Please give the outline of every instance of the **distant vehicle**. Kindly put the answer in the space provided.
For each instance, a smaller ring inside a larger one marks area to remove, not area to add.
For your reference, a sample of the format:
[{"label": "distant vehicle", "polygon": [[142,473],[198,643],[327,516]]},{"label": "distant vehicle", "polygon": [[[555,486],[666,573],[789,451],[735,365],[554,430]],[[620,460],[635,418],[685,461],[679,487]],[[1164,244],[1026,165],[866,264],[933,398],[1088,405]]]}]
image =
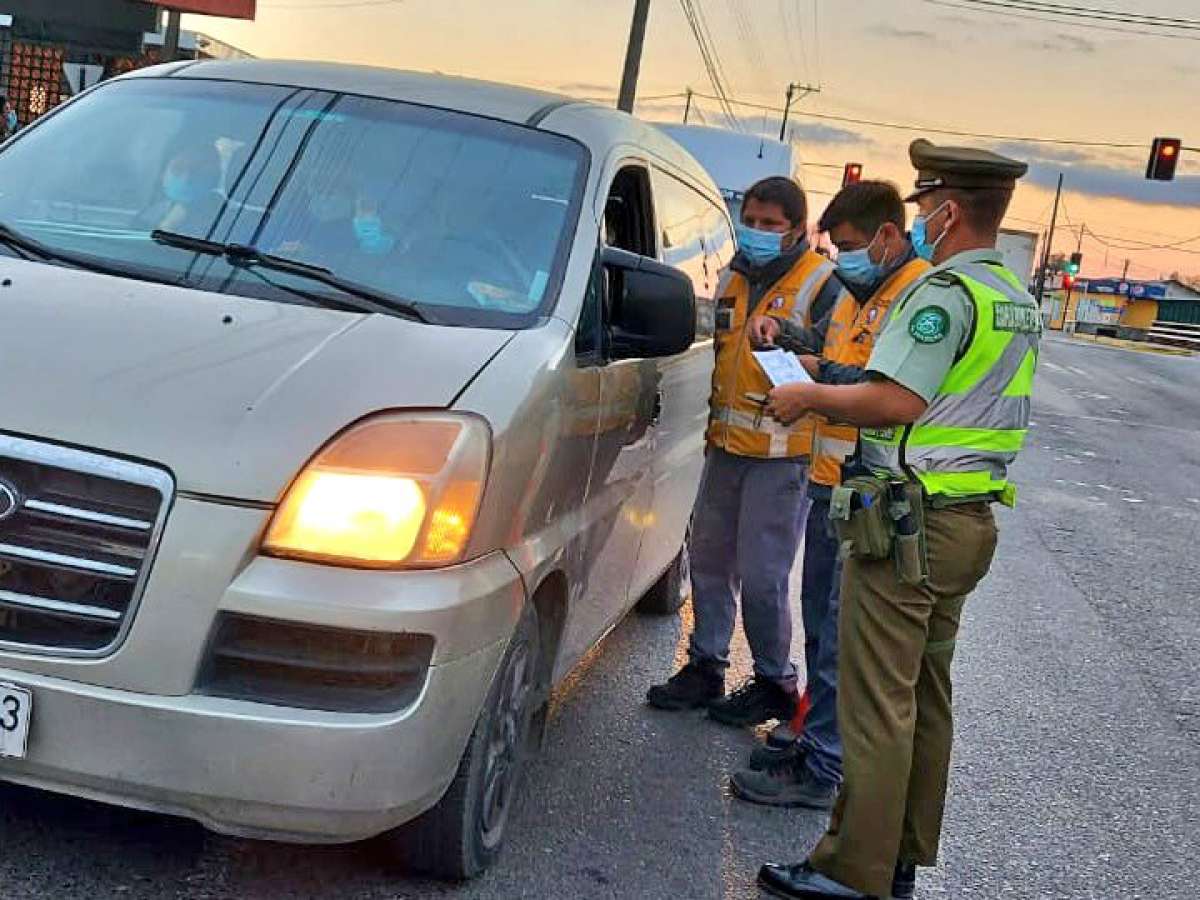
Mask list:
[{"label": "distant vehicle", "polygon": [[1002,228],[999,233],[996,247],[1003,253],[1005,266],[1020,277],[1023,285],[1030,285],[1035,281],[1034,271],[1037,249],[1040,237],[1037,233],[1025,231]]},{"label": "distant vehicle", "polygon": [[658,127],[685,148],[712,176],[728,206],[734,221],[740,220],[740,207],[745,190],[757,181],[770,176],[788,176],[801,181],[801,159],[794,145],[762,136],[709,127],[686,124],[656,123]]},{"label": "distant vehicle", "polygon": [[657,129],[612,109],[510,86],[349,66],[275,62],[212,62],[162,65],[103,83],[45,115],[0,150],[0,253],[6,341],[0,371],[0,779],[195,819],[222,833],[311,842],[351,841],[381,834],[399,860],[444,878],[473,876],[495,859],[553,686],[635,605],[648,612],[676,612],[688,581],[685,533],[700,478],[711,374],[714,291],[735,250],[730,221],[714,182],[686,152]]}]

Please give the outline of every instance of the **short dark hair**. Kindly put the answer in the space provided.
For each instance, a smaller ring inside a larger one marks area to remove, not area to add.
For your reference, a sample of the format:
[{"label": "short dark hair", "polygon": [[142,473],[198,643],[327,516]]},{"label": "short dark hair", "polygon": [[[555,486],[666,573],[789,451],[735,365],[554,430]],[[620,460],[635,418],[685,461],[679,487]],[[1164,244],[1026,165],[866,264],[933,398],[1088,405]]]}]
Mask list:
[{"label": "short dark hair", "polygon": [[848,185],[836,194],[824,211],[818,225],[818,231],[827,232],[843,224],[849,224],[866,235],[874,235],[884,223],[890,222],[903,232],[905,225],[905,213],[903,201],[897,187],[889,181],[868,180]]},{"label": "short dark hair", "polygon": [[807,198],[803,189],[794,179],[783,176],[771,176],[758,181],[746,191],[744,200],[754,200],[760,203],[767,203],[779,206],[793,227],[807,224]]},{"label": "short dark hair", "polygon": [[983,189],[946,189],[947,198],[956,202],[962,209],[967,222],[973,230],[989,233],[997,232],[1008,209],[1013,193],[1012,188],[987,188]]}]

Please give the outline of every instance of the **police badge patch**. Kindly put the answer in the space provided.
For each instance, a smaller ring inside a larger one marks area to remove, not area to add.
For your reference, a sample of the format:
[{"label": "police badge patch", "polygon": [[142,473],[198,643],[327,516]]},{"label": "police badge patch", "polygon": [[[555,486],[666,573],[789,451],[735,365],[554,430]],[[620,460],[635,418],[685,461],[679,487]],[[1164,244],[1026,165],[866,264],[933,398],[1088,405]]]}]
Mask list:
[{"label": "police badge patch", "polygon": [[769,306],[769,310],[779,310],[783,308],[785,303],[785,297],[781,295],[772,300]]},{"label": "police badge patch", "polygon": [[926,344],[934,344],[943,340],[947,333],[949,322],[949,316],[945,309],[938,306],[928,306],[916,312],[910,322],[909,328],[910,336],[919,343]]}]

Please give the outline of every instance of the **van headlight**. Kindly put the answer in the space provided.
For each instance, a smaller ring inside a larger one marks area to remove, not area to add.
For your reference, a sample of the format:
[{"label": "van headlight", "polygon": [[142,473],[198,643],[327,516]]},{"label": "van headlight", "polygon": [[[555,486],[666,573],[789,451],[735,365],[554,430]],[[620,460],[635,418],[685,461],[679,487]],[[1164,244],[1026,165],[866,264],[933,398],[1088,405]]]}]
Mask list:
[{"label": "van headlight", "polygon": [[377,568],[442,566],[459,561],[468,543],[484,488],[490,457],[490,432],[485,422],[470,416],[436,413],[400,413],[375,416],[349,428],[326,445],[291,484],[271,522],[261,548],[265,554],[350,566]]}]

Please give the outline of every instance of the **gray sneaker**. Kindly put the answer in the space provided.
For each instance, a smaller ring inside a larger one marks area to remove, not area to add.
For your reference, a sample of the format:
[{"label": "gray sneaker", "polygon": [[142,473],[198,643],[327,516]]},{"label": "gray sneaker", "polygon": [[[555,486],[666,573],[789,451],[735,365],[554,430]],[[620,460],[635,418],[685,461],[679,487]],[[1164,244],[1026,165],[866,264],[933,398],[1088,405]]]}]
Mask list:
[{"label": "gray sneaker", "polygon": [[759,771],[747,769],[736,772],[730,779],[730,785],[734,795],[745,801],[761,805],[790,808],[800,807],[819,810],[832,810],[837,792],[837,785],[821,781],[812,776],[804,762],[804,755],[797,755],[779,764]]}]

